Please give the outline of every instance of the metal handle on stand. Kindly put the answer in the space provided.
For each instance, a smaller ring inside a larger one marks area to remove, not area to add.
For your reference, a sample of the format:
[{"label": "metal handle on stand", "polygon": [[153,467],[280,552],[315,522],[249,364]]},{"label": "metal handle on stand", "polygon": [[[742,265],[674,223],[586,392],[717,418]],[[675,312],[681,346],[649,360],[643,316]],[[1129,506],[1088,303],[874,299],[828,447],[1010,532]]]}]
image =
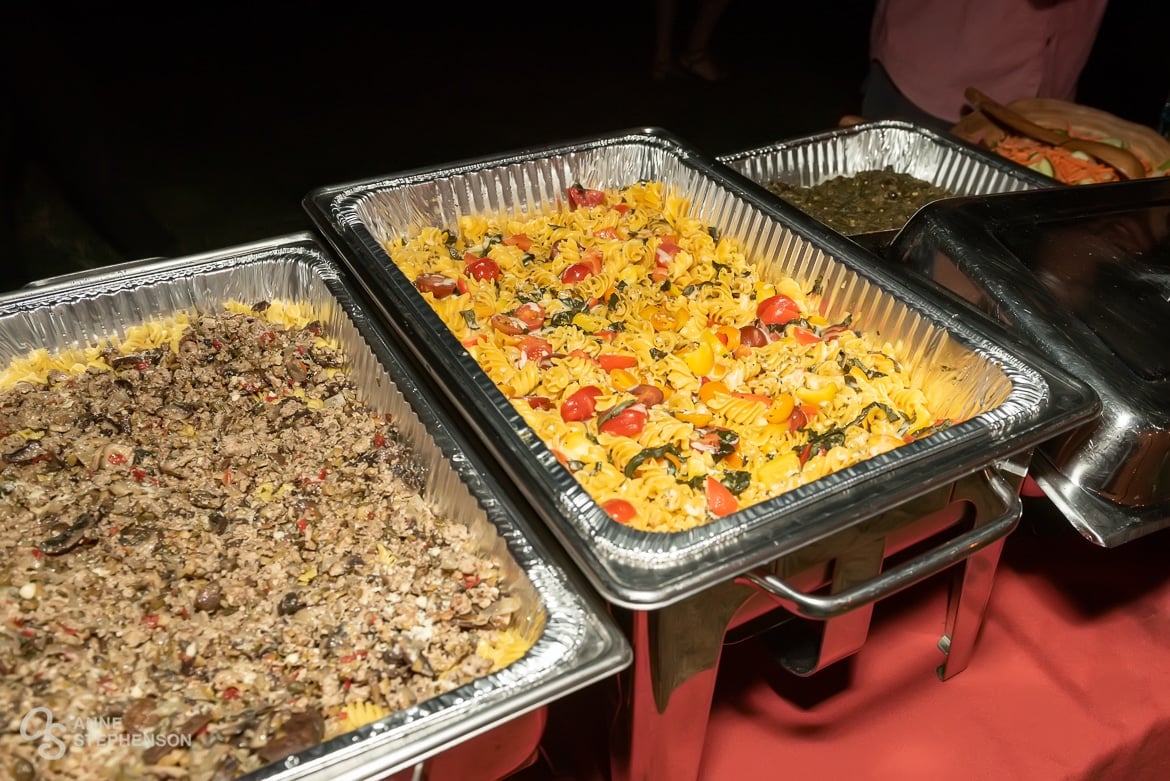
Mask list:
[{"label": "metal handle on stand", "polygon": [[831,595],[811,595],[793,588],[764,567],[754,569],[738,577],[736,582],[751,586],[763,592],[790,611],[804,618],[823,620],[831,619],[894,594],[951,566],[1007,536],[1018,524],[1022,511],[1020,498],[997,472],[988,469],[985,475],[991,495],[1002,501],[1003,509],[994,519],[971,530],[863,583]]}]

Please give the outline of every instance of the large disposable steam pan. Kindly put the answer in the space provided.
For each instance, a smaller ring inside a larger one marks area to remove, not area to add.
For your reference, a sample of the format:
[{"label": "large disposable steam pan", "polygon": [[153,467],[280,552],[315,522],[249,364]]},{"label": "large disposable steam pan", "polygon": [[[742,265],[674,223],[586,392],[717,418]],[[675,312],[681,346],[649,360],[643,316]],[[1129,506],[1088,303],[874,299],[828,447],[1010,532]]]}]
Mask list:
[{"label": "large disposable steam pan", "polygon": [[[306,197],[306,209],[371,295],[383,316],[464,416],[601,592],[616,604],[647,609],[668,604],[839,531],[1009,455],[1021,453],[1097,412],[1093,391],[1031,353],[1004,350],[986,321],[953,311],[936,290],[919,287],[883,267],[879,259],[659,128],[618,132],[547,147],[321,188]],[[383,244],[428,226],[454,227],[460,215],[491,213],[527,214],[559,203],[570,184],[597,188],[627,185],[654,179],[690,198],[697,218],[739,241],[766,278],[785,274],[824,291],[825,315],[831,320],[852,312],[854,325],[890,340],[926,387],[939,414],[966,422],[696,529],[674,533],[646,533],[612,522],[539,439],[392,261]]]},{"label": "large disposable steam pan", "polygon": [[80,274],[0,297],[0,367],[38,347],[60,352],[123,337],[129,327],[183,312],[219,310],[225,302],[290,301],[319,311],[324,334],[337,340],[349,361],[346,369],[370,406],[391,416],[425,478],[422,494],[442,515],[466,524],[484,552],[502,563],[505,589],[521,601],[520,629],[534,645],[522,659],[499,671],[261,769],[251,777],[270,779],[374,779],[408,768],[506,720],[528,713],[622,669],[631,659],[631,649],[601,604],[574,571],[559,564],[560,552],[541,541],[540,522],[469,446],[442,408],[429,398],[414,371],[366,308],[344,271],[309,234],[298,234],[198,256],[128,264],[97,272]]}]

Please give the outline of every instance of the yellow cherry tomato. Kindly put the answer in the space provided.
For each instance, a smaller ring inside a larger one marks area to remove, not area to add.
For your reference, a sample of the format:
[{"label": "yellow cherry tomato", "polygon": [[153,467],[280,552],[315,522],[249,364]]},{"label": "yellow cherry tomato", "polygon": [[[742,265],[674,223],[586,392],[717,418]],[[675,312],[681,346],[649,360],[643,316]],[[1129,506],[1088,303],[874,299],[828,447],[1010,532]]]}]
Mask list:
[{"label": "yellow cherry tomato", "polygon": [[766,414],[766,419],[771,423],[785,423],[790,417],[795,406],[795,401],[791,393],[782,393],[777,395]]},{"label": "yellow cherry tomato", "polygon": [[710,344],[701,341],[696,348],[683,355],[684,359],[690,369],[695,376],[706,376],[711,370],[714,364],[714,353]]},{"label": "yellow cherry tomato", "polygon": [[821,405],[830,402],[836,395],[838,391],[836,384],[832,383],[826,383],[818,388],[809,388],[803,387],[795,390],[795,394],[803,403],[815,405]]},{"label": "yellow cherry tomato", "polygon": [[638,379],[629,371],[625,369],[614,369],[610,374],[610,378],[615,388],[622,391],[626,391],[639,384]]},{"label": "yellow cherry tomato", "polygon": [[739,329],[728,325],[721,325],[716,328],[715,332],[717,336],[722,337],[720,341],[724,344],[726,351],[731,352],[740,346],[741,340],[741,333]]},{"label": "yellow cherry tomato", "polygon": [[715,395],[721,393],[726,394],[730,392],[728,386],[721,381],[711,381],[703,384],[700,388],[698,394],[699,401],[706,403],[715,397]]},{"label": "yellow cherry tomato", "polygon": [[690,424],[697,427],[706,427],[713,419],[713,414],[693,411],[681,412],[674,413],[674,417],[679,420]]}]

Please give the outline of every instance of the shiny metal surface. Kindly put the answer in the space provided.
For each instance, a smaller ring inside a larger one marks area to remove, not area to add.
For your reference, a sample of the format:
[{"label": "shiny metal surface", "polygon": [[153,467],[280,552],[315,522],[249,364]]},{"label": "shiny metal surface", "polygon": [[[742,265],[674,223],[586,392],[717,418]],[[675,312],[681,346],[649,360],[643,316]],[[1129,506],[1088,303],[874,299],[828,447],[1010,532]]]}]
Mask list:
[{"label": "shiny metal surface", "polygon": [[[612,737],[612,778],[616,781],[689,781],[698,777],[706,729],[725,635],[775,609],[775,596],[754,586],[763,585],[769,591],[782,582],[784,595],[797,594],[792,605],[808,600],[829,600],[844,590],[865,590],[866,599],[849,598],[851,610],[840,614],[836,607],[819,612],[833,617],[815,623],[814,635],[798,624],[794,635],[808,641],[803,647],[786,642],[780,662],[796,675],[809,675],[859,650],[867,635],[872,607],[880,593],[868,587],[886,558],[945,532],[953,543],[963,539],[971,550],[956,559],[944,630],[937,644],[947,658],[937,672],[943,681],[961,672],[969,663],[990,595],[1003,541],[1019,520],[1019,462],[978,472],[775,562],[769,572],[725,582],[656,611],[617,612],[635,646],[635,663],[622,674],[622,698]],[[828,585],[830,597],[813,597],[810,592]],[[926,565],[921,576],[941,569]],[[921,579],[906,575],[907,584]]]},{"label": "shiny metal surface", "polygon": [[890,256],[951,291],[956,298],[999,321],[1011,335],[1088,382],[1103,400],[1101,417],[1039,447],[1033,461],[1033,476],[1074,527],[1098,545],[1113,547],[1170,525],[1170,354],[1165,343],[1170,323],[1170,179],[1154,179],[933,204],[910,221],[893,246]]},{"label": "shiny metal surface", "polygon": [[474,540],[503,565],[506,587],[522,604],[521,630],[534,644],[526,656],[509,667],[250,774],[252,779],[373,779],[423,764],[436,754],[508,720],[530,714],[564,695],[610,676],[631,662],[631,650],[606,610],[575,572],[560,565],[559,554],[543,540],[540,522],[469,444],[445,411],[434,404],[416,374],[376,321],[342,270],[310,234],[296,234],[210,253],[161,261],[138,261],[50,282],[0,297],[0,366],[36,348],[58,351],[121,338],[128,327],[184,312],[217,310],[228,301],[286,300],[313,307],[319,313],[324,333],[338,341],[349,360],[347,371],[371,407],[391,415],[427,477],[422,492],[438,511],[467,524]]},{"label": "shiny metal surface", "polygon": [[846,588],[838,586],[831,595],[809,595],[791,586],[767,570],[757,569],[744,574],[738,579],[763,591],[779,604],[798,616],[822,620],[831,619],[871,604],[932,576],[993,544],[1003,541],[1017,525],[1021,512],[1019,498],[1011,495],[998,477],[991,476],[990,480],[995,491],[1002,496],[1003,511],[988,521],[890,570]]},{"label": "shiny metal surface", "polygon": [[[364,286],[380,312],[492,452],[598,590],[612,603],[642,610],[668,605],[813,543],[1036,444],[1096,414],[1093,391],[1032,353],[1024,357],[1001,348],[984,319],[960,314],[931,286],[919,286],[808,216],[768,195],[760,185],[705,157],[661,129],[644,128],[542,148],[322,188],[305,198],[309,214]],[[850,312],[855,326],[880,333],[901,349],[903,361],[920,377],[940,415],[966,422],[695,530],[668,534],[640,532],[611,521],[537,437],[390,259],[382,243],[432,225],[453,226],[460,215],[528,212],[556,203],[570,184],[585,183],[593,187],[621,186],[643,179],[659,180],[691,197],[696,217],[738,240],[766,277],[783,273],[824,290],[827,318]]]},{"label": "shiny metal surface", "polygon": [[[834,177],[853,176],[866,171],[889,169],[947,189],[958,197],[1054,187],[1061,186],[1051,179],[959,139],[907,122],[883,119],[787,140],[717,157],[719,161],[762,185],[776,182],[805,187],[814,186]],[[894,239],[897,230],[854,235],[854,239],[868,248],[884,248]]]}]

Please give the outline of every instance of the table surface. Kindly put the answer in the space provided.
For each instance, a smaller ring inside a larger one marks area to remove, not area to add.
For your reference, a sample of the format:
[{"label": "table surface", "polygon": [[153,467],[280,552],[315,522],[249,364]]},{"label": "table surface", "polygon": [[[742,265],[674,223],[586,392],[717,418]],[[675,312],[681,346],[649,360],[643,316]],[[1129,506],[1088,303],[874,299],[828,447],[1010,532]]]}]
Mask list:
[{"label": "table surface", "polygon": [[[1170,779],[1170,533],[1160,532],[1111,550],[1097,547],[1077,535],[1042,499],[1025,499],[1025,521],[1007,540],[989,609],[969,668],[945,683],[933,673],[943,658],[935,645],[944,624],[948,580],[936,577],[878,604],[867,643],[858,654],[806,679],[779,669],[758,639],[725,648],[705,748],[700,781],[771,777],[974,781],[984,779],[1138,781]],[[605,732],[610,719],[604,692],[598,686],[551,705],[541,761],[513,776],[514,781],[606,779]]]}]

